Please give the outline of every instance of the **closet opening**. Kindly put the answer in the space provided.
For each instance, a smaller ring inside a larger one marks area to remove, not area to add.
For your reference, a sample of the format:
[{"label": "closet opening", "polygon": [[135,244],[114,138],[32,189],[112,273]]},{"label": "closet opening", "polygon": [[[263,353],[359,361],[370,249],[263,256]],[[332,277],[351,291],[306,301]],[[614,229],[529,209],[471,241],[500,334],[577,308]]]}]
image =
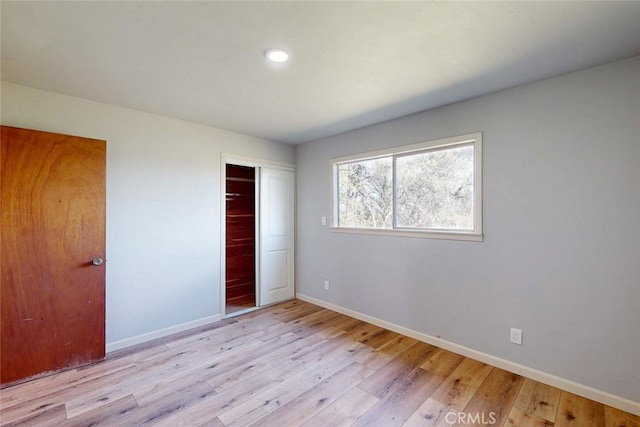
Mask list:
[{"label": "closet opening", "polygon": [[226,193],[225,197],[226,209],[226,236],[225,247],[226,251],[225,276],[225,314],[231,314],[256,307],[256,168],[231,164],[226,164]]}]

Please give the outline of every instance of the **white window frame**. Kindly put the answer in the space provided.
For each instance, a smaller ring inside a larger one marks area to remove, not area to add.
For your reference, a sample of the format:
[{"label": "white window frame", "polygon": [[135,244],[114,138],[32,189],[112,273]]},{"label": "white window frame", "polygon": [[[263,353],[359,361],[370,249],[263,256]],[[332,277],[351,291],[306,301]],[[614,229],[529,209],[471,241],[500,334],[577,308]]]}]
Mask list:
[{"label": "white window frame", "polygon": [[[331,159],[330,163],[332,180],[331,220],[329,229],[333,232],[378,235],[385,235],[440,239],[476,241],[483,241],[482,220],[482,132],[477,132],[453,137],[445,138],[419,143]],[[474,149],[474,201],[473,205],[474,230],[445,230],[396,228],[395,220],[397,212],[393,211],[393,228],[389,229],[350,227],[339,226],[338,197],[338,166],[344,164],[375,159],[385,157],[392,157],[393,165],[393,196],[395,209],[396,187],[396,181],[395,158],[408,155],[440,149],[466,145],[471,145]]]}]

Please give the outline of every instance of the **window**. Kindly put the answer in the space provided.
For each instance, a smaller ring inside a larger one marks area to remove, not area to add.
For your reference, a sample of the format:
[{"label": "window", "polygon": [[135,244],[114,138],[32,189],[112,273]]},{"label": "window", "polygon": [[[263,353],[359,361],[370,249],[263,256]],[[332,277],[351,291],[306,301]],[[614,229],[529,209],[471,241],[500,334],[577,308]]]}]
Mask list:
[{"label": "window", "polygon": [[482,135],[479,133],[443,139],[371,153],[331,160],[334,182],[333,231],[382,234],[391,234],[424,237],[471,240],[482,240],[481,208],[481,163]]}]

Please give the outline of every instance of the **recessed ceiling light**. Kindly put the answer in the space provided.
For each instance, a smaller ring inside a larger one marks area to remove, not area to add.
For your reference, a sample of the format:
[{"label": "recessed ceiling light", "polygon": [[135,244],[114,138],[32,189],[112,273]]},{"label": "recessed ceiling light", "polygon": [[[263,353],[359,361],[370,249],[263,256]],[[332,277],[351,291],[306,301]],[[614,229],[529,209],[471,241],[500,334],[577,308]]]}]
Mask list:
[{"label": "recessed ceiling light", "polygon": [[288,61],[289,57],[289,55],[286,51],[279,49],[270,49],[265,52],[265,55],[267,59],[273,62],[281,63],[284,62]]}]

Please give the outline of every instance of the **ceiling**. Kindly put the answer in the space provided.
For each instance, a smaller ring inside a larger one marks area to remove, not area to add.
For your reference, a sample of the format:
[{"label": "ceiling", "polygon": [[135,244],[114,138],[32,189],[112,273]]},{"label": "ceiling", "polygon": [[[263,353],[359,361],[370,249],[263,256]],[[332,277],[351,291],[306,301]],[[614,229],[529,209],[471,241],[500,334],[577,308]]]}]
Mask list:
[{"label": "ceiling", "polygon": [[[507,88],[640,54],[640,2],[240,2],[51,2],[1,2],[1,73],[5,81],[164,115],[270,139],[293,143],[305,142]],[[289,50],[292,59],[283,65],[266,64],[263,51],[276,46]]]}]

